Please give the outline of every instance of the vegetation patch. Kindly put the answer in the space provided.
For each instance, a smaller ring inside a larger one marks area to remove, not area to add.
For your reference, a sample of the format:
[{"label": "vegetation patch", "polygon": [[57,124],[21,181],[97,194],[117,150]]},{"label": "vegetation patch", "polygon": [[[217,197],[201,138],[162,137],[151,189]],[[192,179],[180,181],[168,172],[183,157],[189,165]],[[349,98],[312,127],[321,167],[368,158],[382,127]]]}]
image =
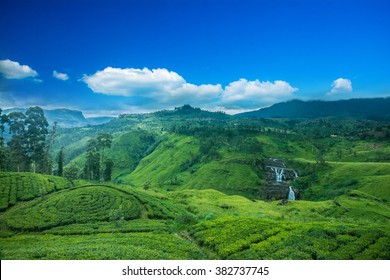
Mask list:
[{"label": "vegetation patch", "polygon": [[61,177],[53,176],[42,176],[44,175],[25,172],[16,173],[10,172],[0,172],[0,211],[3,211],[9,207],[16,204],[19,201],[25,201],[33,199],[37,197],[43,197],[49,193],[71,187],[71,185],[69,181]]},{"label": "vegetation patch", "polygon": [[199,243],[208,247],[223,259],[388,259],[390,255],[390,243],[389,227],[382,227],[373,229],[368,226],[364,227],[357,227],[352,224],[326,223],[297,223],[250,218],[236,218],[219,219],[212,221],[206,221],[194,227],[191,232],[193,236]]},{"label": "vegetation patch", "polygon": [[[135,197],[124,193],[117,190],[101,186],[89,186],[63,191],[49,196],[43,200],[39,199],[26,203],[12,209],[5,214],[5,219],[8,226],[15,230],[23,230],[32,231],[48,229],[53,227],[77,223],[87,223],[93,221],[105,221],[122,219],[124,220],[137,219],[140,215],[141,209],[141,205]],[[117,215],[114,215],[114,211],[117,211]]]}]

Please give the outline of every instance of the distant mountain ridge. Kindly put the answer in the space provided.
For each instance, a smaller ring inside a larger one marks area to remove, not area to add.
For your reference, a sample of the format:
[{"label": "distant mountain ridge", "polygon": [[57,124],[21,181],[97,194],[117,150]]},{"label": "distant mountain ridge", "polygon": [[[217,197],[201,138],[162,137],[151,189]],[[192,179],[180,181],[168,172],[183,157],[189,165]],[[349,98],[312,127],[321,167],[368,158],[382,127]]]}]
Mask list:
[{"label": "distant mountain ridge", "polygon": [[333,116],[340,117],[356,117],[377,118],[390,119],[390,97],[384,98],[367,98],[332,101],[326,101],[314,100],[310,101],[294,100],[275,104],[269,107],[254,111],[237,114],[234,116],[239,117],[275,118],[316,118]]},{"label": "distant mountain ridge", "polygon": [[[81,127],[89,125],[96,125],[105,123],[114,118],[110,117],[106,117],[86,118],[81,111],[76,110],[64,109],[54,109],[50,110],[44,109],[44,114],[51,126],[56,121],[58,126],[64,128]],[[24,112],[27,110],[24,108],[13,108],[4,110],[4,113],[7,114],[11,112]]]}]

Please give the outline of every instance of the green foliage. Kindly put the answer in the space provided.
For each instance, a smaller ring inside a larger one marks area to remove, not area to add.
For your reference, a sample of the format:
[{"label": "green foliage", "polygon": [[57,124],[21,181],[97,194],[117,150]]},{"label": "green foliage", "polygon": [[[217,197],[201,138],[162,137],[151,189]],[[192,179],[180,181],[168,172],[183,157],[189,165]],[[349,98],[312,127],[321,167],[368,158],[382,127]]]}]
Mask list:
[{"label": "green foliage", "polygon": [[[137,199],[120,191],[114,189],[101,186],[92,186],[68,190],[47,196],[46,200],[35,200],[27,203],[20,207],[12,209],[6,213],[5,218],[7,225],[11,228],[17,230],[25,230],[34,231],[52,228],[57,226],[78,223],[85,223],[93,221],[107,221],[118,216],[126,220],[134,219],[140,216],[141,206]],[[113,213],[114,209],[118,212],[114,217]]]},{"label": "green foliage", "polygon": [[59,176],[63,176],[63,172],[64,158],[64,151],[62,147],[59,152],[57,154],[57,159],[56,157],[57,163],[57,175]]},{"label": "green foliage", "polygon": [[88,141],[88,146],[87,150],[86,161],[84,167],[84,175],[86,179],[99,181],[100,177],[100,154],[99,150],[98,143],[95,139],[92,139]]},{"label": "green foliage", "polygon": [[[328,166],[317,165],[307,161],[297,161],[293,164],[301,170],[300,177],[294,183],[295,187],[301,191],[302,199],[311,200],[322,200],[331,199],[340,195],[345,194],[354,189],[357,189],[364,186],[364,182],[368,180],[380,180],[381,184],[377,187],[386,188],[390,187],[390,183],[380,179],[390,173],[390,164],[386,163],[342,162],[328,162]],[[390,200],[390,197],[386,198]]]},{"label": "green foliage", "polygon": [[114,162],[110,159],[106,159],[104,163],[104,165],[103,180],[106,182],[111,181],[112,172],[114,164]]},{"label": "green foliage", "polygon": [[[168,231],[168,226],[166,221],[160,220],[143,219],[129,220],[122,220],[116,225],[117,219],[113,221],[105,222],[91,222],[80,224],[73,224],[62,226],[55,227],[42,232],[46,234],[65,235],[92,235],[102,233],[115,233],[119,232],[123,233],[138,232],[155,232],[162,233]],[[121,214],[120,217],[124,217]]]},{"label": "green foliage", "polygon": [[69,187],[69,182],[65,179],[60,177],[28,173],[24,173],[0,172],[0,211],[3,211],[9,207],[15,205],[17,202],[30,200],[41,196],[44,194],[48,194]]},{"label": "green foliage", "polygon": [[76,164],[72,164],[64,168],[64,174],[63,174],[65,178],[72,182],[78,178],[79,170],[78,166]]},{"label": "green foliage", "polygon": [[[204,222],[194,227],[191,232],[194,238],[201,244],[205,245],[216,253],[223,259],[388,259],[390,255],[390,249],[388,245],[390,240],[389,229],[385,227],[373,229],[369,227],[357,227],[353,225],[326,223],[317,223],[307,224],[275,221],[251,218],[240,218],[234,217]],[[379,250],[377,243],[384,247]]]},{"label": "green foliage", "polygon": [[[314,120],[286,119],[239,119],[220,113],[210,113],[187,105],[174,110],[141,115],[124,115],[107,124],[74,129],[61,130],[53,145],[56,153],[63,147],[67,172],[73,166],[84,167],[84,178],[97,181],[103,179],[124,184],[91,185],[91,181],[69,183],[65,178],[26,173],[0,173],[0,242],[2,258],[9,259],[135,259],[198,259],[207,258],[230,259],[389,259],[390,168],[390,146],[386,141],[387,122],[328,118]],[[268,180],[266,164],[268,158],[278,158],[300,175],[292,184],[300,200],[285,203],[260,201]],[[26,147],[17,150],[8,145],[5,149],[7,155],[20,163],[19,170],[30,170],[31,160]],[[15,115],[13,122],[15,148],[19,145],[17,135],[24,135],[23,117]],[[10,164],[15,171],[18,165]]]},{"label": "green foliage", "polygon": [[31,107],[25,113],[26,117],[25,122],[26,129],[24,137],[26,146],[27,154],[33,163],[33,171],[35,172],[37,170],[37,166],[39,163],[39,170],[44,170],[44,152],[46,137],[48,133],[48,123],[44,115],[43,110],[39,107]]},{"label": "green foliage", "polygon": [[33,259],[82,260],[134,260],[147,259],[166,260],[189,259],[206,259],[206,256],[197,246],[175,234],[165,233],[139,232],[120,233],[103,233],[91,235],[63,235],[41,234],[28,234],[18,235],[8,238],[0,238],[0,244],[2,251],[2,259],[25,259],[29,260]]}]

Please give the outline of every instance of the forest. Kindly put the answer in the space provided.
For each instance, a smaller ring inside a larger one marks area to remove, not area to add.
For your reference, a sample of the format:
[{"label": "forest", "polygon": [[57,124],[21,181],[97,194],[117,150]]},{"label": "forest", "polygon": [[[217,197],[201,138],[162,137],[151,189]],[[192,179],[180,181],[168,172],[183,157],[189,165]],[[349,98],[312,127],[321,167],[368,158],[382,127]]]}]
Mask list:
[{"label": "forest", "polygon": [[358,115],[339,115],[300,117],[286,117],[234,116],[219,112],[211,112],[186,105],[173,109],[144,114],[123,114],[102,124],[71,127],[49,122],[42,107],[30,107],[25,112],[0,110],[0,259],[390,259],[390,119]]}]

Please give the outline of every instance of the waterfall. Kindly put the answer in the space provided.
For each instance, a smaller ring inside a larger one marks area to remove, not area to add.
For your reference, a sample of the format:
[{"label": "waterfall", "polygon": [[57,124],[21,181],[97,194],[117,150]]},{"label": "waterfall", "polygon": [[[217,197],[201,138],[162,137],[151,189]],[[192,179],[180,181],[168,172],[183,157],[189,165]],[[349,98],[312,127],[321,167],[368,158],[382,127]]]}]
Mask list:
[{"label": "waterfall", "polygon": [[284,172],[284,168],[272,167],[271,166],[271,170],[275,172],[276,178],[276,182],[282,182],[283,180]]},{"label": "waterfall", "polygon": [[295,178],[298,178],[299,177],[297,171],[293,170]]},{"label": "waterfall", "polygon": [[289,186],[288,200],[295,200],[295,194],[291,186]]}]

